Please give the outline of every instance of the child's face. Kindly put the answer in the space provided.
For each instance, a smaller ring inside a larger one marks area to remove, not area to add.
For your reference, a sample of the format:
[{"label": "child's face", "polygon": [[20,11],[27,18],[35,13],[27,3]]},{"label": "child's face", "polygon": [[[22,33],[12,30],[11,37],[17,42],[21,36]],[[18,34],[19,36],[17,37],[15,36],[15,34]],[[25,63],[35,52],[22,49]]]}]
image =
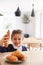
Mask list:
[{"label": "child's face", "polygon": [[15,46],[19,47],[21,44],[23,40],[23,38],[22,34],[16,34],[12,37],[12,41]]}]

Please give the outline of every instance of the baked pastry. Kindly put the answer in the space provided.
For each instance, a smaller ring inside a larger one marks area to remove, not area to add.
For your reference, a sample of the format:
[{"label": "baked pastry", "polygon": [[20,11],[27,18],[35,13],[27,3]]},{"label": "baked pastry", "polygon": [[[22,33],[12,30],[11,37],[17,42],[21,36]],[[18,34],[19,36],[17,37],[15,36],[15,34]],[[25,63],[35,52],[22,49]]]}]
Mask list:
[{"label": "baked pastry", "polygon": [[25,55],[21,53],[19,57],[18,58],[23,61],[27,60],[26,59]]},{"label": "baked pastry", "polygon": [[23,60],[21,61],[25,61],[26,58],[24,54],[21,52],[17,50],[17,51],[12,52],[11,56],[12,55],[18,57],[18,59]]},{"label": "baked pastry", "polygon": [[10,30],[8,30],[7,33],[8,39],[10,39]]},{"label": "baked pastry", "polygon": [[13,52],[12,51],[11,55],[19,57],[21,53],[21,52],[17,50]]},{"label": "baked pastry", "polygon": [[15,56],[11,55],[10,55],[5,58],[12,62],[17,62],[18,60],[19,59]]}]

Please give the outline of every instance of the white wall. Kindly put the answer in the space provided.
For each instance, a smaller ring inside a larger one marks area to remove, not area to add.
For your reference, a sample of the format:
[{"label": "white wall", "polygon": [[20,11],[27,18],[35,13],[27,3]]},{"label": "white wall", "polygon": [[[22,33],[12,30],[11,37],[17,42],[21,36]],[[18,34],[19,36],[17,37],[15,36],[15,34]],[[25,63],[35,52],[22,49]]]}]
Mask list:
[{"label": "white wall", "polygon": [[43,38],[43,10],[40,14],[40,37]]},{"label": "white wall", "polygon": [[[6,32],[8,29],[11,30],[12,31],[14,29],[21,29],[23,32],[31,35],[31,20],[29,24],[26,24],[26,32],[25,29],[25,24],[23,24],[22,19],[22,17],[10,16],[0,16],[0,22],[1,20],[0,25],[0,31],[1,29],[0,34],[1,34],[0,37],[2,37]],[[8,25],[10,25],[8,28],[7,30],[6,28],[7,24]]]},{"label": "white wall", "polygon": [[32,7],[33,2],[34,3],[34,7],[35,11],[39,11],[39,10],[43,9],[43,0],[0,0],[0,12],[1,12],[5,15],[9,14],[13,14],[17,7],[19,6],[21,11],[31,11]]},{"label": "white wall", "polygon": [[[21,12],[23,13],[23,12],[28,12],[29,15],[31,13],[31,10],[32,10],[32,4],[34,3],[34,9],[35,9],[36,19],[35,21],[37,23],[33,24],[33,27],[34,27],[34,25],[35,25],[35,28],[34,29],[32,28],[32,24],[31,23],[32,21],[30,21],[30,23],[27,25],[27,30],[26,33],[30,34],[30,36],[34,34],[33,32],[35,32],[35,35],[34,36],[39,37],[40,36],[40,13],[39,13],[42,10],[43,11],[43,0],[0,0],[0,13],[2,13],[4,16],[0,17],[0,20],[1,21],[0,24],[1,26],[0,26],[0,29],[1,31],[0,32],[1,35],[0,35],[1,38],[4,35],[5,32],[5,27],[9,23],[12,24],[9,29],[8,29],[13,30],[13,29],[18,29],[19,28],[19,29],[22,29],[25,34],[25,25],[22,23],[21,17],[16,17],[14,13],[19,5],[19,8],[20,8]],[[33,2],[33,1],[35,1]],[[30,12],[30,13],[29,13]],[[6,23],[7,23],[7,24]],[[35,24],[36,24],[36,25]],[[11,27],[12,26],[12,27]],[[3,33],[3,34],[2,34]]]}]

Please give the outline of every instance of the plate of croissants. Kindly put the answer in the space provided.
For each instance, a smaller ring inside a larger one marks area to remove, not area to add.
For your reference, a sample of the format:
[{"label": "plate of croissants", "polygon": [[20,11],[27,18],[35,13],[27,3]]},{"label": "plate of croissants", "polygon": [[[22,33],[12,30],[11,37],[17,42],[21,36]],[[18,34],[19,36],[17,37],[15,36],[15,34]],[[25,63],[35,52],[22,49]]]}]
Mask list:
[{"label": "plate of croissants", "polygon": [[9,63],[18,63],[16,64],[24,62],[26,59],[25,55],[20,51],[16,50],[18,51],[15,51],[10,54],[6,56],[5,57],[5,61]]}]

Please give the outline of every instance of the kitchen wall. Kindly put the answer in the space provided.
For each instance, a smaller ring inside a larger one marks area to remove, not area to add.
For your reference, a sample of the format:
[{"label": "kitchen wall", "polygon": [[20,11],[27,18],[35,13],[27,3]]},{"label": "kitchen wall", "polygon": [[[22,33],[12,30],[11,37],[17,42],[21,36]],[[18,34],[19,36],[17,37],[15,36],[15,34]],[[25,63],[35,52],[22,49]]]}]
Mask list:
[{"label": "kitchen wall", "polygon": [[[2,37],[6,32],[6,26],[9,25],[10,25],[9,28],[12,32],[13,29],[19,29],[23,30],[24,34],[25,32],[25,24],[22,23],[22,17],[23,13],[27,13],[28,11],[29,16],[31,15],[32,5],[34,3],[35,17],[33,20],[31,17],[30,18],[30,23],[26,25],[27,28],[26,33],[27,33],[31,36],[40,37],[40,20],[41,22],[40,17],[40,13],[42,9],[43,12],[43,6],[42,8],[43,4],[43,0],[0,0],[0,13],[4,14],[2,15],[4,16],[0,16],[0,31],[1,29],[0,34],[1,34],[0,37]],[[18,6],[19,6],[19,7],[21,11],[21,16],[20,17],[16,17],[15,14],[15,12]],[[41,28],[42,28],[42,27],[41,26]]]}]

